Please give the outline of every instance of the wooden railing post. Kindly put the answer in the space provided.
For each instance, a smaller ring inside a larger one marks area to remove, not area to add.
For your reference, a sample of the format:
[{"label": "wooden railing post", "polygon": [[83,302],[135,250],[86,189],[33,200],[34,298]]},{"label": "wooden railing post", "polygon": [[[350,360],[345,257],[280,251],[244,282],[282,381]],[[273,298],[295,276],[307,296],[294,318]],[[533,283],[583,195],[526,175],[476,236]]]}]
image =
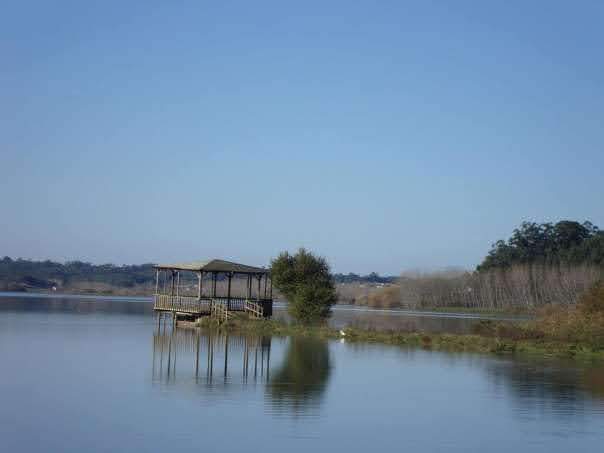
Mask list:
[{"label": "wooden railing post", "polygon": [[157,269],[155,269],[156,279],[155,292],[156,296],[158,292],[159,276],[159,270]]},{"label": "wooden railing post", "polygon": [[231,285],[233,274],[232,272],[229,272],[228,277],[228,283],[227,302],[227,310],[230,310],[231,306]]},{"label": "wooden railing post", "polygon": [[215,299],[216,297],[216,284],[217,276],[216,272],[213,272],[212,275],[212,285],[213,283],[212,292],[212,298]]}]

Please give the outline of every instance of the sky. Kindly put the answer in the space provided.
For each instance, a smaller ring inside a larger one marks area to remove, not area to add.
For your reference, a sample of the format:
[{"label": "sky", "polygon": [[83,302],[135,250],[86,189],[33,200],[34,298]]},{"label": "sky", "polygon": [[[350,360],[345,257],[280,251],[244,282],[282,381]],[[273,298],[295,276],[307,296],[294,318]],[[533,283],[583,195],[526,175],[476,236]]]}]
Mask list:
[{"label": "sky", "polygon": [[101,2],[8,0],[0,17],[0,182],[3,209],[0,224],[0,255],[32,259],[75,260],[121,264],[219,258],[264,266],[281,251],[305,247],[327,258],[335,272],[397,274],[404,269],[477,266],[496,239],[507,238],[522,221],[589,220],[604,228],[604,58],[604,1],[311,1],[299,2],[107,1]]}]

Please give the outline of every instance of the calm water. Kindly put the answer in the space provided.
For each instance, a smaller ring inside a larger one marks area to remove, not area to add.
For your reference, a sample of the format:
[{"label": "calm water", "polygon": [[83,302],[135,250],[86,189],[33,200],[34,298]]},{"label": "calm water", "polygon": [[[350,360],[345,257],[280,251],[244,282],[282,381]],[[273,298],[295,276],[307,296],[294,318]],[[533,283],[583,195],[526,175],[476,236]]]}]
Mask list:
[{"label": "calm water", "polygon": [[511,451],[600,452],[604,441],[604,368],[593,365],[547,361],[529,361],[480,355],[437,353],[423,350],[332,341],[211,335],[181,328],[172,333],[168,325],[159,329],[143,303],[76,299],[32,299],[0,297],[0,452],[194,451],[239,452],[255,449],[262,451],[344,451],[507,452]]},{"label": "calm water", "polygon": [[[336,305],[333,309],[333,315],[329,320],[330,327],[339,328],[349,326],[388,329],[418,330],[459,333],[466,333],[471,332],[473,326],[485,319],[500,320],[512,320],[527,319],[526,316],[518,315],[457,313],[444,313],[401,310],[387,310],[375,309],[345,305]],[[86,313],[97,312],[152,314],[152,308],[151,297],[113,297],[91,295],[87,296],[0,292],[0,310],[31,311],[57,311]],[[274,308],[274,318],[289,321],[284,302],[276,302]]]}]

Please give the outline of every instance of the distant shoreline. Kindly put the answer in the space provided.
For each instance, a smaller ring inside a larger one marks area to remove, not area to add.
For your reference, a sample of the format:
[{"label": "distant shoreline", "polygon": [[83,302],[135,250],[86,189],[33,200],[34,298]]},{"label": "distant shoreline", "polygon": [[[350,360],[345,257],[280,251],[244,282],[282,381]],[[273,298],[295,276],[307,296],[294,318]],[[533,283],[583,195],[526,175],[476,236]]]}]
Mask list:
[{"label": "distant shoreline", "polygon": [[[416,317],[447,318],[479,319],[484,320],[490,319],[503,321],[507,320],[511,321],[529,319],[532,317],[525,314],[499,312],[473,311],[461,309],[457,311],[449,309],[440,311],[431,309],[427,310],[417,310],[401,308],[388,309],[384,308],[377,308],[347,304],[338,304],[332,308],[336,311],[353,311],[378,313],[386,316],[390,315],[394,316],[398,314],[411,315]],[[0,302],[3,297],[20,297],[25,299],[38,297],[45,298],[84,299],[92,301],[102,301],[106,300],[136,302],[147,303],[152,303],[153,299],[153,295],[138,296],[109,294],[84,294],[57,292],[29,292],[21,291],[17,292],[7,291],[0,291]],[[275,306],[285,308],[287,302],[280,300],[275,300]]]},{"label": "distant shoreline", "polygon": [[77,293],[55,292],[49,292],[9,291],[0,291],[0,298],[4,297],[39,298],[61,298],[78,299],[101,300],[128,300],[134,302],[147,302],[151,303],[153,301],[152,296],[134,295],[103,294]]}]

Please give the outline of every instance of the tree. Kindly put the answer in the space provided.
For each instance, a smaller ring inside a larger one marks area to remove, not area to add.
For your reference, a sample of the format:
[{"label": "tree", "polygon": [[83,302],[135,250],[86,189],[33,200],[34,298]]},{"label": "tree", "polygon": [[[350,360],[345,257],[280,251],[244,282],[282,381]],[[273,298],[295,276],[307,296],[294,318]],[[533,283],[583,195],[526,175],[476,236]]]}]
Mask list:
[{"label": "tree", "polygon": [[276,288],[284,295],[288,302],[288,311],[297,321],[306,322],[311,322],[329,317],[331,313],[331,306],[336,302],[336,294],[334,282],[327,261],[322,257],[316,256],[301,247],[295,255],[290,255],[288,251],[282,252],[276,259],[272,260],[270,268],[272,281]]},{"label": "tree", "polygon": [[477,271],[485,271],[495,268],[506,268],[518,264],[530,264],[539,263],[551,265],[565,264],[602,264],[604,260],[604,255],[602,247],[602,232],[590,222],[581,223],[568,220],[562,220],[554,224],[546,223],[523,222],[520,227],[514,230],[512,236],[506,241],[501,240],[496,242],[482,263],[477,267]]},{"label": "tree", "polygon": [[554,228],[554,237],[559,249],[565,249],[579,245],[586,239],[590,237],[591,233],[590,229],[587,224],[591,225],[588,221],[583,225],[578,222],[565,220],[557,223]]}]

